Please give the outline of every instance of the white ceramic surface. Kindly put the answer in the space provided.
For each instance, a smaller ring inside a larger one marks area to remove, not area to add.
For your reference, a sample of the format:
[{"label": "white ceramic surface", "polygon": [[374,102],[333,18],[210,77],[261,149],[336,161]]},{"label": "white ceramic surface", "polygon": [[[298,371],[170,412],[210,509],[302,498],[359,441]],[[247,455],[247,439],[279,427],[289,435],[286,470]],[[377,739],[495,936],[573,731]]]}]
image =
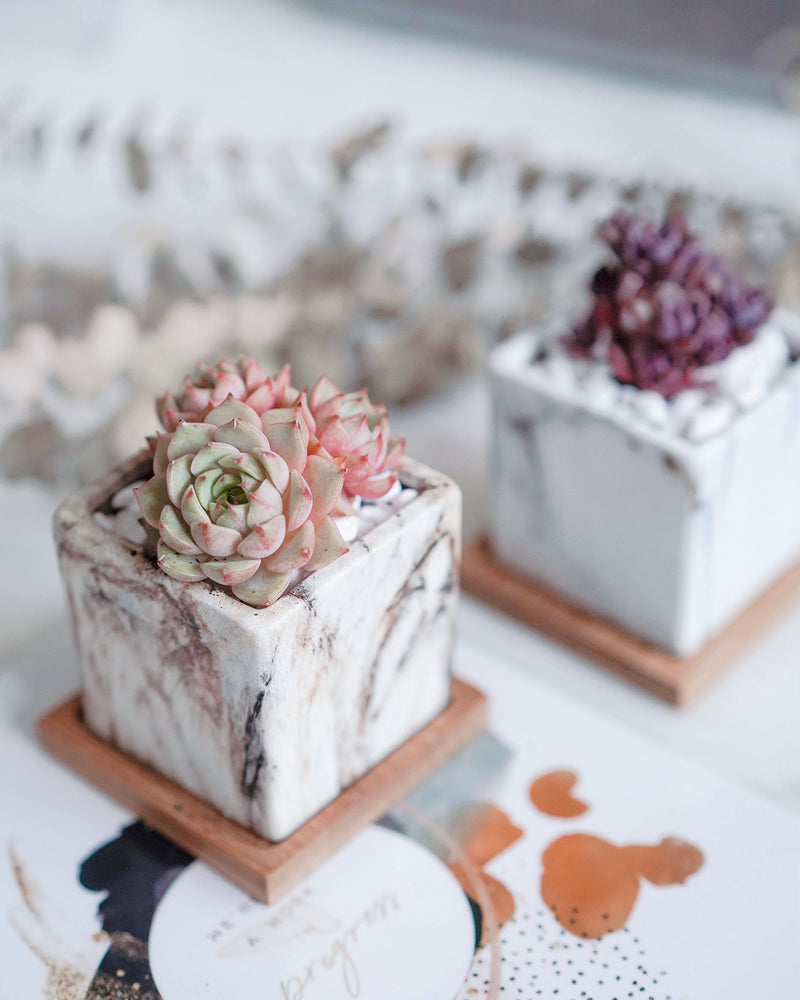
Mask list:
[{"label": "white ceramic surface", "polygon": [[457,601],[461,493],[451,480],[413,461],[404,460],[400,477],[421,492],[411,503],[355,541],[339,560],[309,576],[268,609],[255,610],[208,583],[182,585],[159,571],[140,547],[101,527],[91,514],[121,486],[141,472],[142,455],[64,503],[56,513],[56,534],[68,601],[82,664],[84,711],[90,728],[216,806],[221,812],[271,840],[283,839],[443,709],[449,697],[451,650]]},{"label": "white ceramic surface", "polygon": [[552,588],[583,607],[676,654],[691,655],[738,614],[800,556],[800,363],[790,364],[764,400],[735,416],[728,426],[701,442],[690,441],[668,428],[658,428],[631,407],[601,405],[568,379],[556,379],[549,364],[530,364],[536,337],[526,333],[498,347],[491,360],[494,425],[491,448],[490,530],[494,551],[503,562]]}]

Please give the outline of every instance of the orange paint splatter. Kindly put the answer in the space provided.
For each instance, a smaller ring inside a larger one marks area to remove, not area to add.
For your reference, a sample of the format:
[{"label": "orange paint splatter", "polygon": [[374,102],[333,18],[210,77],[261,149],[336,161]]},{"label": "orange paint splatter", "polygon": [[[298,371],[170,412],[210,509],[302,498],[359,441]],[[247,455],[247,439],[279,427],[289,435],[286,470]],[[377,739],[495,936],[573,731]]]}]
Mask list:
[{"label": "orange paint splatter", "polygon": [[702,852],[691,844],[677,838],[665,838],[657,846],[643,846],[633,845],[622,848],[639,874],[654,885],[662,886],[683,883],[702,866],[704,859]]},{"label": "orange paint splatter", "polygon": [[514,896],[505,884],[484,872],[482,876],[484,881],[484,885],[491,901],[497,918],[498,925],[502,925],[512,918],[515,912],[515,903]]},{"label": "orange paint splatter", "polygon": [[499,932],[502,925],[512,918],[515,912],[516,906],[513,895],[506,885],[481,869],[474,868],[468,863],[454,861],[448,866],[467,895],[474,899],[475,895],[474,881],[479,879],[489,899],[496,918],[496,934],[488,935],[486,923],[483,927],[480,944],[485,945],[495,938]]},{"label": "orange paint splatter", "polygon": [[557,770],[543,774],[532,782],[529,789],[529,797],[535,808],[547,815],[559,818],[574,818],[587,812],[589,808],[587,804],[573,796],[572,791],[578,780],[577,774],[570,770]]},{"label": "orange paint splatter", "polygon": [[676,838],[666,838],[655,846],[634,845],[619,847],[601,838],[585,834],[574,834],[557,839],[543,852],[542,897],[564,929],[581,938],[598,938],[606,933],[621,929],[626,923],[637,899],[641,876],[657,886],[683,883],[700,868],[704,860],[702,852],[692,845]]},{"label": "orange paint splatter", "polygon": [[[442,824],[460,844],[466,859],[464,863],[455,860],[449,867],[469,896],[475,894],[471,879],[480,878],[496,914],[498,928],[513,917],[515,910],[514,896],[504,884],[484,871],[484,866],[495,857],[523,836],[524,831],[513,823],[506,813],[490,803],[478,802],[469,804],[449,814]],[[481,944],[487,944],[489,940],[484,929]]]},{"label": "orange paint splatter", "polygon": [[442,824],[460,844],[468,858],[478,867],[482,867],[524,835],[524,830],[513,823],[506,813],[490,803],[476,802],[467,805],[449,814]]}]

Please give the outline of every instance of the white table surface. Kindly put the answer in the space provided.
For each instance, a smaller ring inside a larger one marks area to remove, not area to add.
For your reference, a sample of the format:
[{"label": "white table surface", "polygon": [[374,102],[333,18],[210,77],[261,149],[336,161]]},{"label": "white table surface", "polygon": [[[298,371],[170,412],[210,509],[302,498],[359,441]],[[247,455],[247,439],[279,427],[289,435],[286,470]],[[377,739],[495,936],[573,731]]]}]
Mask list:
[{"label": "white table surface", "polygon": [[[611,170],[647,170],[713,188],[793,202],[800,176],[800,130],[792,116],[766,107],[652,87],[501,53],[387,32],[267,0],[183,0],[106,4],[102,17],[95,2],[51,3],[51,18],[16,0],[0,11],[0,94],[21,93],[30,108],[73,117],[102,100],[122,118],[147,105],[167,116],[189,111],[209,133],[312,139],[336,137],[345,128],[389,114],[403,121],[412,139],[448,133],[521,140],[547,159]],[[679,713],[515,623],[467,599],[459,621],[463,637],[519,665],[573,696],[746,784],[795,812],[800,812],[800,605],[755,644],[717,687],[694,708]],[[0,485],[4,530],[0,551],[0,670],[22,671],[45,658],[52,668],[30,684],[46,684],[31,702],[54,702],[77,683],[77,669],[65,618],[48,523],[50,503],[28,487]],[[487,400],[484,387],[476,379],[442,398],[396,415],[395,426],[407,434],[411,454],[454,475],[464,487],[467,538],[479,528],[485,506]]]}]

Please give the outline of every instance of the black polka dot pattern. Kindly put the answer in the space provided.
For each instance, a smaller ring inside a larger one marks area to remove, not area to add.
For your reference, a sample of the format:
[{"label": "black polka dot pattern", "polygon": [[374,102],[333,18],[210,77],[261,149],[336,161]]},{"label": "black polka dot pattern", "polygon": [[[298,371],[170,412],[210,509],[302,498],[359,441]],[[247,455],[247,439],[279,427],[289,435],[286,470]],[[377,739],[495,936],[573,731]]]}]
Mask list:
[{"label": "black polka dot pattern", "polygon": [[[534,909],[519,909],[515,917],[503,927],[500,940],[501,972],[500,996],[509,1000],[536,1000],[540,997],[558,1000],[672,1000],[666,972],[650,963],[641,941],[627,927],[598,940],[580,940],[561,927],[545,907]],[[488,995],[490,971],[490,951],[484,946],[477,953],[458,1000],[477,1000]]]}]

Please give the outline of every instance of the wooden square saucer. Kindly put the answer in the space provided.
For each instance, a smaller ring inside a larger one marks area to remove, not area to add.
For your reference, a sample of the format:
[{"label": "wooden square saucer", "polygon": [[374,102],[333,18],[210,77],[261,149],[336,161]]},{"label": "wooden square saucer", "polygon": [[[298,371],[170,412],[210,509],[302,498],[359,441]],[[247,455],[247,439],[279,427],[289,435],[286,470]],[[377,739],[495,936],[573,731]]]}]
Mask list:
[{"label": "wooden square saucer", "polygon": [[450,705],[436,718],[347,789],[288,838],[278,843],[267,841],[223,816],[216,809],[90,732],[83,722],[78,694],[38,720],[39,737],[46,749],[102,790],[138,815],[144,822],[220,872],[260,902],[272,903],[281,898],[359,831],[382,816],[428,776],[458,752],[487,726],[488,706],[486,695],[464,682],[454,678]]}]

